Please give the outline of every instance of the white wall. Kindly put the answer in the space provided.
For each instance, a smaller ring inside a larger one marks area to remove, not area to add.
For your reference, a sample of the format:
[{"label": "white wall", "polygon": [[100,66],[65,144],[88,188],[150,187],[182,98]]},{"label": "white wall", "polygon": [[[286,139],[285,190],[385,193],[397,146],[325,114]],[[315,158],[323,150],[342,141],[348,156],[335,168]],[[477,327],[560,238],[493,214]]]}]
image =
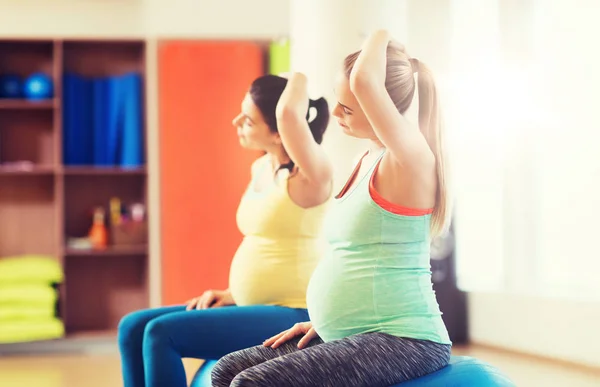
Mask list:
[{"label": "white wall", "polygon": [[[600,367],[600,338],[596,333],[600,312],[600,256],[595,248],[600,214],[600,158],[597,151],[600,140],[600,121],[596,112],[600,79],[592,69],[600,66],[600,57],[593,48],[600,29],[600,3],[588,0],[485,0],[498,6],[501,52],[503,57],[495,71],[479,80],[481,85],[472,89],[482,102],[475,100],[461,101],[468,83],[458,83],[454,96],[463,107],[460,115],[480,118],[467,120],[455,147],[460,153],[463,175],[459,189],[463,195],[456,213],[462,247],[457,254],[466,266],[462,272],[465,286],[469,289],[470,331],[473,341]],[[497,176],[495,188],[481,182],[481,176],[471,172],[486,171],[488,179]],[[467,75],[476,73],[466,62]],[[477,23],[464,19],[461,26]],[[455,0],[463,5],[467,0]]]},{"label": "white wall", "polygon": [[165,37],[181,36],[190,37],[198,36],[207,37],[261,39],[275,39],[282,36],[287,36],[289,32],[289,0],[167,0],[146,0],[146,29],[149,34]]},{"label": "white wall", "polygon": [[146,26],[143,1],[95,0],[83,0],[79,1],[61,0],[46,1],[40,0],[25,0],[21,1],[7,0],[0,0],[0,37],[44,37],[75,36],[79,37],[98,36],[119,36],[138,37],[144,35]]},{"label": "white wall", "polygon": [[38,0],[0,0],[0,37],[40,37],[44,36],[109,37],[176,37],[189,38],[202,37],[264,39],[270,39],[287,35],[289,2],[285,0],[157,0],[54,0],[50,1]]}]

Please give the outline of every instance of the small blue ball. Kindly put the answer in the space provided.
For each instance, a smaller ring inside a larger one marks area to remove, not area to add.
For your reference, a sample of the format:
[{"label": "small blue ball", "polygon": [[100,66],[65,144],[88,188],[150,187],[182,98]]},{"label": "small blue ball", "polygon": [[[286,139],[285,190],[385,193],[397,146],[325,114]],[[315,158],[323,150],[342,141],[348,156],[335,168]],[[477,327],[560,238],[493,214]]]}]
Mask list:
[{"label": "small blue ball", "polygon": [[12,74],[5,74],[0,76],[0,98],[17,98],[21,97],[22,84],[22,80],[20,76]]},{"label": "small blue ball", "polygon": [[34,100],[47,99],[52,97],[53,93],[53,84],[52,80],[48,75],[41,73],[35,73],[28,77],[25,82],[23,89],[23,93],[27,99]]}]

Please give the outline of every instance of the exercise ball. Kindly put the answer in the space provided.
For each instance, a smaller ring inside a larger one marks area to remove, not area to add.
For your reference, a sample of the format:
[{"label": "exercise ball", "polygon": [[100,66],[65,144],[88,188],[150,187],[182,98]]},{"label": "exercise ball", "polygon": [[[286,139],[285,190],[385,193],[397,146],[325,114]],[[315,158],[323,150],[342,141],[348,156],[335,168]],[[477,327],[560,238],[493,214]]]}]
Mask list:
[{"label": "exercise ball", "polygon": [[22,80],[20,76],[12,74],[5,74],[0,76],[0,98],[18,98],[21,96],[22,84]]},{"label": "exercise ball", "polygon": [[[449,365],[435,372],[413,380],[391,386],[389,387],[516,387],[512,381],[498,369],[487,363],[471,357],[461,356],[452,356]],[[211,360],[205,362],[196,373],[189,387],[211,387],[211,372],[217,362],[216,360]]]},{"label": "exercise ball", "polygon": [[51,98],[53,93],[53,86],[52,79],[48,75],[41,73],[35,73],[28,77],[24,83],[23,92],[24,96],[28,99],[33,100],[37,100]]}]

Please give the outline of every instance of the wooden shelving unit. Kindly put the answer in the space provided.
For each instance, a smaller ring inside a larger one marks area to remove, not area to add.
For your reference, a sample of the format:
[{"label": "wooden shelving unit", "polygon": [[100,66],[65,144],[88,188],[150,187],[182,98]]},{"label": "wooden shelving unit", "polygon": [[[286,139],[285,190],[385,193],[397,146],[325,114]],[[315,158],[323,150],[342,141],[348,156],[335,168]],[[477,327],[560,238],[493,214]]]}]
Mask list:
[{"label": "wooden shelving unit", "polygon": [[[44,254],[56,257],[65,272],[65,280],[60,289],[59,316],[65,324],[67,337],[114,336],[119,319],[128,312],[148,306],[148,245],[110,246],[102,250],[81,250],[68,247],[68,238],[85,236],[91,226],[93,208],[101,206],[109,213],[109,199],[119,197],[124,204],[140,203],[147,204],[147,171],[144,164],[135,166],[101,165],[65,163],[63,120],[68,109],[64,100],[63,77],[67,73],[89,78],[118,76],[129,73],[139,74],[141,78],[142,135],[140,141],[145,157],[145,79],[146,53],[144,40],[0,40],[0,74],[11,73],[25,77],[35,72],[42,72],[52,77],[54,89],[53,99],[38,101],[30,101],[23,99],[0,99],[0,257],[24,254]],[[93,130],[89,125],[76,128],[83,132]]]}]

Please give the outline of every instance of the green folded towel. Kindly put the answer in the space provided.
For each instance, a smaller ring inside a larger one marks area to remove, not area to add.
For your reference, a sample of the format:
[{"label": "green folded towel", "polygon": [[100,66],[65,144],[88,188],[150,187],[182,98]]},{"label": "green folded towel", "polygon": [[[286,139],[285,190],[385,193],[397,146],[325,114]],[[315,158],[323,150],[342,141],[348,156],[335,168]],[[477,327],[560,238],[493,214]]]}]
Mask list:
[{"label": "green folded towel", "polygon": [[56,311],[54,304],[17,305],[5,304],[0,304],[0,322],[27,320],[37,320],[50,319],[55,317]]},{"label": "green folded towel", "polygon": [[53,257],[44,255],[22,255],[20,256],[15,256],[0,258],[0,284],[19,282],[38,283],[58,283],[62,282],[64,277],[62,269],[57,259]]},{"label": "green folded towel", "polygon": [[0,322],[0,343],[14,343],[35,341],[57,339],[63,337],[65,332],[64,325],[60,320],[53,318],[54,319],[49,319],[26,321],[27,320],[20,321]]},{"label": "green folded towel", "polygon": [[0,285],[0,308],[17,305],[25,305],[29,306],[36,305],[54,305],[58,298],[57,290],[48,285],[34,284],[19,284],[15,283],[13,284],[4,284]]}]

